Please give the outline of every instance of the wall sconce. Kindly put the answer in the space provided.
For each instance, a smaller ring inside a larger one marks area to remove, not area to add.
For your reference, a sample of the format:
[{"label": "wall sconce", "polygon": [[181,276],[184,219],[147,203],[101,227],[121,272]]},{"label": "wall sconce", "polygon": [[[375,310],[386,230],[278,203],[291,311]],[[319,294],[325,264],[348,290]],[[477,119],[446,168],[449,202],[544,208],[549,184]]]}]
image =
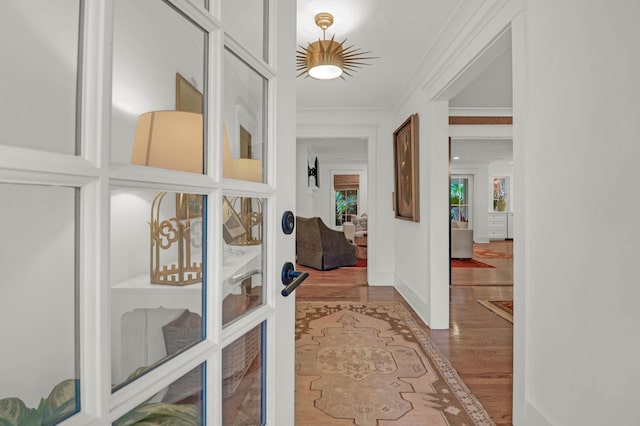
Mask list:
[{"label": "wall sconce", "polygon": [[319,188],[319,166],[318,159],[316,156],[315,158],[313,167],[310,166],[308,161],[308,186],[315,186]]},{"label": "wall sconce", "polygon": [[[202,248],[202,217],[205,198],[201,195],[189,194],[176,194],[176,216],[164,219],[161,216],[161,206],[167,192],[159,192],[154,198],[151,208],[150,237],[150,283],[182,286],[202,282],[202,255],[199,262],[194,260],[191,248]],[[142,114],[138,120],[131,160],[134,164],[203,174],[204,167],[203,156],[204,147],[202,114],[179,111],[155,111]]]}]

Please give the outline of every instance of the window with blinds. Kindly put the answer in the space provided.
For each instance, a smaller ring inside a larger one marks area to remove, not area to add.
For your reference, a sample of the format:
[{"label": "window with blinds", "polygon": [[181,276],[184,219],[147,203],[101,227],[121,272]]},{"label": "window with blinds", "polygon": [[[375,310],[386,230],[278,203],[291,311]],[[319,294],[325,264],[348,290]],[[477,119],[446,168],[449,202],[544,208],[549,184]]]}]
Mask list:
[{"label": "window with blinds", "polygon": [[357,174],[335,174],[333,183],[335,195],[335,226],[341,226],[346,222],[350,221],[352,215],[358,215],[358,200],[359,180],[360,176]]}]

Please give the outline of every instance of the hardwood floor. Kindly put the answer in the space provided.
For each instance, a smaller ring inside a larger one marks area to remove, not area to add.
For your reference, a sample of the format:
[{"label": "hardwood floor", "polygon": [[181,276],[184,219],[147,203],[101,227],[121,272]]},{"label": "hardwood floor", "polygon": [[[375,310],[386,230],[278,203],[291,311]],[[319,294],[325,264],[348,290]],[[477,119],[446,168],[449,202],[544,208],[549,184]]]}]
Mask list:
[{"label": "hardwood floor", "polygon": [[[471,268],[453,268],[451,281],[457,283],[451,286],[450,325],[449,330],[431,330],[414,314],[415,319],[431,337],[434,343],[449,360],[460,376],[481,403],[498,426],[512,425],[512,381],[513,325],[477,303],[477,299],[498,300],[508,300],[513,298],[512,259],[477,259],[483,262],[494,264],[498,270],[504,269],[503,273],[483,277],[482,282],[465,284],[463,280]],[[353,271],[358,269],[364,270],[366,279],[366,268],[342,268],[331,272],[333,284],[312,284],[322,280],[322,272],[312,273],[310,277],[313,281],[305,283],[296,290],[297,300],[304,301],[338,300],[363,302],[386,301],[397,301],[403,303],[413,313],[410,307],[393,286],[383,286],[349,285],[350,279],[361,279],[362,271]],[[512,253],[512,242],[490,242],[484,246],[494,250]],[[511,281],[508,280],[510,270]]]},{"label": "hardwood floor", "polygon": [[296,271],[309,272],[309,277],[305,280],[304,285],[330,285],[353,286],[367,286],[367,267],[346,267],[325,271],[320,271],[297,264],[296,265]]}]

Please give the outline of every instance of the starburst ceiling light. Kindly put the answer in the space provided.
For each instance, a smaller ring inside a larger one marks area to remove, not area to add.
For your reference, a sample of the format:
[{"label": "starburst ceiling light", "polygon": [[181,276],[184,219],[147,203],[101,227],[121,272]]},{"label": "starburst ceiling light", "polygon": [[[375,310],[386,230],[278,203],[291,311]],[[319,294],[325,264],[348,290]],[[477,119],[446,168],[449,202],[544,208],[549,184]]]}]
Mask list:
[{"label": "starburst ceiling light", "polygon": [[326,31],[333,23],[334,17],[329,13],[320,13],[315,16],[315,23],[323,32],[323,39],[310,43],[307,47],[299,46],[302,50],[297,50],[297,71],[299,71],[298,77],[306,74],[312,78],[324,80],[333,79],[340,77],[344,79],[344,74],[352,77],[352,73],[357,68],[370,64],[364,61],[375,58],[364,56],[372,52],[360,52],[361,49],[353,46],[344,47],[345,40],[340,43],[334,41],[335,35],[329,40],[326,39]]}]

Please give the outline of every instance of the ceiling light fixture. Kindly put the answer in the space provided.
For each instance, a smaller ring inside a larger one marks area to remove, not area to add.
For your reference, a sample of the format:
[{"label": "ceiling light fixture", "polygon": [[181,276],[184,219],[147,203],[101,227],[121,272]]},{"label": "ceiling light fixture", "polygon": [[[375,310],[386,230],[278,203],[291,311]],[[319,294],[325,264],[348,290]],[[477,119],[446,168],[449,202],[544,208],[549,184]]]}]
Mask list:
[{"label": "ceiling light fixture", "polygon": [[356,48],[352,45],[346,48],[343,46],[346,41],[346,39],[341,43],[334,41],[335,35],[329,40],[326,39],[326,31],[333,23],[334,17],[329,13],[320,13],[315,16],[315,23],[323,32],[323,39],[312,43],[309,43],[307,47],[299,46],[302,50],[297,50],[297,71],[301,72],[296,76],[299,77],[306,73],[310,77],[323,80],[334,79],[340,77],[344,79],[344,74],[352,76],[350,72],[354,72],[356,68],[360,68],[365,65],[371,65],[363,61],[375,58],[363,56],[372,52],[360,52],[361,48]]}]

